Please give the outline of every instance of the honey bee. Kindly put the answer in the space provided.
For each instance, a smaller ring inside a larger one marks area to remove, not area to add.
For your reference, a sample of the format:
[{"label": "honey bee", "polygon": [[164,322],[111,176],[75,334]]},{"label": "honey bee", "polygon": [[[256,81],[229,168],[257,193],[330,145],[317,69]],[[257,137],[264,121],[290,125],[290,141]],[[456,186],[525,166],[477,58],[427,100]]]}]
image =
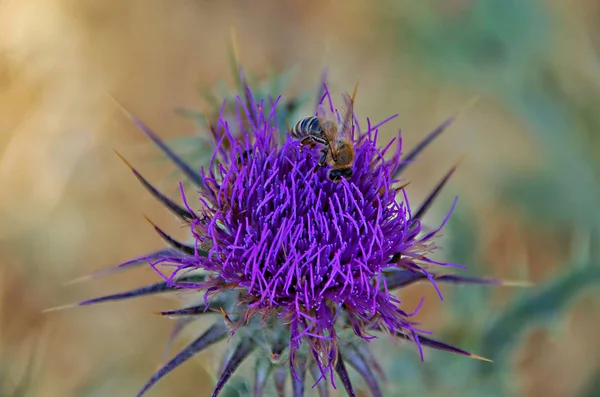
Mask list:
[{"label": "honey bee", "polygon": [[328,147],[329,144],[324,135],[324,131],[321,125],[319,118],[316,116],[311,116],[300,119],[291,130],[292,137],[300,141],[301,145],[308,145],[313,148],[317,143]]},{"label": "honey bee", "polygon": [[352,166],[354,162],[355,155],[354,146],[352,142],[353,120],[353,97],[345,92],[342,96],[344,103],[342,114],[343,123],[339,124],[336,117],[326,105],[322,104],[317,108],[317,116],[309,116],[298,121],[291,130],[292,137],[300,141],[302,145],[313,147],[317,144],[323,145],[322,154],[315,169],[328,165],[332,168],[328,172],[328,179],[334,182],[339,182],[343,178],[349,179],[353,174]]}]

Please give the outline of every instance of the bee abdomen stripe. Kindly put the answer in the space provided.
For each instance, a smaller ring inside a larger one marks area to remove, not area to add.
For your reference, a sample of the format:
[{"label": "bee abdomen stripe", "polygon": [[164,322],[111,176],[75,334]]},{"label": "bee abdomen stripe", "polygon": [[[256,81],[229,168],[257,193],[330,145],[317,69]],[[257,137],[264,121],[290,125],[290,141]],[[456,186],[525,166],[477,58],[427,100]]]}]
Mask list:
[{"label": "bee abdomen stripe", "polygon": [[311,134],[311,139],[315,142],[324,145],[328,145],[328,144],[327,140],[321,137],[322,136],[317,136],[313,134]]}]

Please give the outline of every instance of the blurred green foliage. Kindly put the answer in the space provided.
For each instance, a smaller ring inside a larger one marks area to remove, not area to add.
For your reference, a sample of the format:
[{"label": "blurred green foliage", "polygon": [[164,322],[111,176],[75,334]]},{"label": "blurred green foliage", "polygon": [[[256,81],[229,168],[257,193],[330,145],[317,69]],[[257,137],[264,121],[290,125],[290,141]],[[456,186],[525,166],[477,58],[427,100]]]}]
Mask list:
[{"label": "blurred green foliage", "polygon": [[[536,149],[548,163],[536,170],[518,170],[499,185],[498,199],[524,207],[532,219],[545,225],[562,226],[573,223],[589,226],[597,224],[600,216],[597,204],[600,199],[596,156],[600,115],[590,105],[599,99],[599,92],[591,92],[586,81],[578,81],[580,91],[585,93],[585,100],[575,100],[564,87],[567,71],[557,67],[553,59],[556,53],[553,43],[558,29],[542,2],[513,0],[468,0],[446,4],[430,0],[421,2],[397,1],[398,12],[385,11],[382,15],[395,32],[399,43],[404,44],[396,55],[403,62],[410,62],[413,68],[442,84],[451,85],[459,90],[474,91],[498,99],[523,122],[535,141]],[[402,15],[410,16],[403,20]]]},{"label": "blurred green foliage", "polygon": [[[487,309],[491,303],[490,288],[478,286],[467,286],[454,290],[453,299],[447,305],[453,308],[453,320],[440,334],[456,344],[493,359],[495,364],[479,363],[440,353],[433,359],[418,366],[417,357],[409,352],[391,360],[391,377],[420,395],[453,395],[448,390],[465,395],[503,396],[513,394],[515,375],[508,359],[525,332],[535,326],[550,326],[586,288],[600,282],[600,267],[596,262],[599,254],[594,251],[600,232],[600,188],[597,157],[600,115],[592,104],[598,104],[599,94],[584,76],[573,76],[556,62],[555,34],[561,31],[556,18],[551,18],[544,2],[509,0],[505,1],[483,0],[446,3],[432,0],[422,2],[394,1],[395,13],[381,7],[381,16],[389,22],[382,28],[394,31],[398,45],[397,58],[431,81],[469,92],[474,91],[501,101],[527,128],[544,163],[535,170],[515,169],[498,184],[497,200],[523,208],[528,221],[539,227],[586,231],[591,236],[590,244],[573,253],[571,263],[565,263],[562,272],[549,281],[519,294],[500,312],[492,316]],[[464,211],[454,214],[448,226],[452,235],[449,260],[467,265],[470,273],[484,274],[487,267],[474,247],[479,247],[472,215]],[[591,382],[583,396],[598,395],[598,382]],[[573,84],[579,95],[573,95]]]}]

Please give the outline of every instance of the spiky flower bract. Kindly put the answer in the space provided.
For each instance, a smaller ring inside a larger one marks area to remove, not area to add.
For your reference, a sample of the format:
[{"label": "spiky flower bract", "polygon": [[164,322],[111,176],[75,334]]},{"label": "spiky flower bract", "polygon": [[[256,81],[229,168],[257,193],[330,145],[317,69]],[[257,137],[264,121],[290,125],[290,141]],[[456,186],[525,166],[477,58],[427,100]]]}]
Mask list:
[{"label": "spiky flower bract", "polygon": [[[135,175],[147,189],[189,227],[194,244],[178,242],[157,226],[152,225],[170,247],[122,264],[117,269],[148,263],[163,277],[163,281],[143,288],[79,303],[84,305],[176,290],[189,292],[194,304],[161,314],[178,319],[173,337],[191,320],[217,314],[212,326],[162,367],[139,392],[139,397],[165,375],[200,351],[228,337],[232,348],[222,364],[213,396],[217,396],[241,363],[256,351],[254,396],[262,396],[267,379],[272,373],[278,393],[284,393],[286,374],[290,374],[294,396],[303,396],[306,374],[311,373],[321,396],[327,395],[327,379],[335,388],[335,372],[350,397],[356,395],[346,368],[349,364],[364,378],[373,396],[382,396],[375,372],[382,376],[383,372],[368,350],[368,342],[383,334],[394,339],[413,341],[421,353],[424,346],[479,358],[465,351],[427,337],[411,318],[421,306],[407,308],[392,291],[426,279],[437,289],[436,282],[494,284],[498,281],[438,273],[432,269],[455,266],[432,259],[430,255],[435,248],[435,237],[442,226],[426,231],[422,230],[421,219],[456,168],[451,169],[417,210],[412,210],[399,176],[407,164],[450,124],[451,118],[427,136],[421,144],[403,158],[400,136],[384,144],[379,143],[379,128],[395,116],[374,125],[368,120],[364,129],[354,116],[352,137],[356,153],[352,177],[335,183],[327,179],[327,169],[315,169],[319,155],[318,149],[308,149],[289,137],[281,142],[276,122],[280,98],[270,101],[257,99],[246,86],[245,95],[236,100],[237,120],[219,118],[213,155],[209,166],[196,172],[139,120],[131,118],[187,176],[197,188],[197,194],[181,189],[181,205],[164,195],[131,167]],[[326,84],[319,101],[334,109]]]}]

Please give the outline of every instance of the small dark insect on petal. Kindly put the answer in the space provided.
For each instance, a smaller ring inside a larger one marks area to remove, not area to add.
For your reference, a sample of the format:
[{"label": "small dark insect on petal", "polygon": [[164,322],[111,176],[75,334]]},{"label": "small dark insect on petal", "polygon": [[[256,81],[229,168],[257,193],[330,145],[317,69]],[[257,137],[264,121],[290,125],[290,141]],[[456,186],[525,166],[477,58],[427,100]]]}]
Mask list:
[{"label": "small dark insect on petal", "polygon": [[344,355],[346,362],[356,370],[363,378],[367,384],[370,390],[373,397],[383,397],[382,393],[377,380],[365,358],[362,355],[354,346],[350,346],[350,347],[344,350]]},{"label": "small dark insect on petal", "polygon": [[164,366],[152,376],[152,378],[148,381],[137,395],[137,397],[141,397],[143,395],[155,384],[163,377],[201,351],[226,337],[226,327],[221,321],[217,321],[214,325],[209,328],[206,332],[185,348]]},{"label": "small dark insect on petal", "polygon": [[348,373],[345,366],[343,357],[340,352],[335,368],[335,370],[340,378],[349,397],[357,397],[354,390]]},{"label": "small dark insect on petal", "polygon": [[253,394],[254,397],[264,397],[264,390],[265,386],[273,367],[269,359],[265,358],[257,358],[255,365],[255,378]]},{"label": "small dark insect on petal", "polygon": [[[433,339],[420,335],[419,336],[419,341],[421,345],[438,350],[442,350],[466,356],[478,360],[491,362],[492,361],[483,357],[472,354],[464,350],[455,347],[445,343],[437,341]],[[395,335],[401,338],[407,340],[413,340],[413,338],[407,334],[399,332]]]},{"label": "small dark insect on petal", "polygon": [[184,208],[174,202],[163,194],[146,180],[125,158],[116,151],[115,152],[119,157],[131,170],[142,185],[159,201],[175,214],[183,220],[187,221],[191,221],[196,217]]},{"label": "small dark insect on petal", "polygon": [[298,355],[295,360],[295,370],[299,380],[299,382],[294,376],[291,365],[290,367],[292,387],[293,393],[293,397],[304,397],[305,391],[305,384],[307,368],[307,357],[304,355]]},{"label": "small dark insect on petal", "polygon": [[212,397],[217,397],[226,383],[239,366],[250,354],[256,346],[255,342],[249,338],[242,338],[241,342],[239,343],[230,359],[224,369],[219,380],[218,381],[212,394]]}]

